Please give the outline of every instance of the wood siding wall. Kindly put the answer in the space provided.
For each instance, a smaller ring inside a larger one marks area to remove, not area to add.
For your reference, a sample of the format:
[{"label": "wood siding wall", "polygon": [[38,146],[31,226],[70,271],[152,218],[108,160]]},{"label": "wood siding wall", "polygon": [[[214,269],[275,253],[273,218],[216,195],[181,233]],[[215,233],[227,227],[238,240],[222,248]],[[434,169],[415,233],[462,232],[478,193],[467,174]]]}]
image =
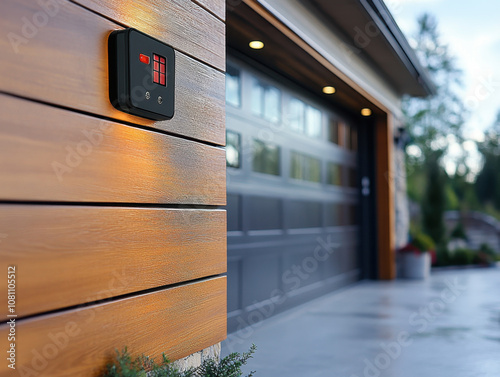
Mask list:
[{"label": "wood siding wall", "polygon": [[[1,0],[0,6],[0,241],[0,293],[1,305],[0,346],[7,351],[7,267],[16,265],[16,364],[18,375],[57,376],[96,376],[114,354],[114,349],[128,346],[133,355],[145,354],[159,358],[164,351],[171,360],[181,358],[223,340],[226,335],[226,278],[220,275],[226,272],[226,212],[220,208],[226,201],[224,144],[225,140],[225,0],[75,0]],[[175,115],[172,120],[155,122],[123,113],[113,108],[108,99],[107,40],[112,30],[134,27],[172,46],[176,51]],[[12,376],[5,360],[0,365],[0,376]]]}]

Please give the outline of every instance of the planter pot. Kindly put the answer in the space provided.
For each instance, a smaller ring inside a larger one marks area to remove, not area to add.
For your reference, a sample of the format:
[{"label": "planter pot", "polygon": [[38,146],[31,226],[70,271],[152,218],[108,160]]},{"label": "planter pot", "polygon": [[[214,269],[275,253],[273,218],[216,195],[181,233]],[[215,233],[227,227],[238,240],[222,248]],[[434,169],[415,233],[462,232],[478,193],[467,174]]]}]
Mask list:
[{"label": "planter pot", "polygon": [[407,252],[401,254],[402,273],[403,277],[409,279],[423,279],[427,278],[430,274],[431,264],[431,256],[429,252],[419,253],[411,252]]}]

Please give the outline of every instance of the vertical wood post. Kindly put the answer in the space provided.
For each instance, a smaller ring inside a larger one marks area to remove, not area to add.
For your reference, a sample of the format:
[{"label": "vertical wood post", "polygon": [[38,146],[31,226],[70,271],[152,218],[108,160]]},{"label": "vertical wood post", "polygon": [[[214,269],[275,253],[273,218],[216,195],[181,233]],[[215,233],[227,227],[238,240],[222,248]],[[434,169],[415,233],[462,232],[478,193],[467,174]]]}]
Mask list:
[{"label": "vertical wood post", "polygon": [[377,221],[378,247],[378,279],[387,280],[396,278],[395,245],[394,181],[393,172],[393,122],[392,115],[388,113],[387,118],[382,118],[376,122],[376,182],[377,204],[377,213],[376,217]]}]

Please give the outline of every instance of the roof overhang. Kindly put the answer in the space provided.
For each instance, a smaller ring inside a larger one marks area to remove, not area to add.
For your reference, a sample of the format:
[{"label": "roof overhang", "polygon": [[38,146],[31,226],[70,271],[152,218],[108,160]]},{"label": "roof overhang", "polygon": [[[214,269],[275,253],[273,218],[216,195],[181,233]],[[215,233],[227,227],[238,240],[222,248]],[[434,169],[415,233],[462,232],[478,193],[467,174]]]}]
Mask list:
[{"label": "roof overhang", "polygon": [[[366,83],[354,78],[311,41],[285,19],[268,7],[264,0],[228,0],[227,5],[226,32],[227,47],[231,54],[252,60],[290,80],[316,95],[320,94],[324,86],[331,85],[338,89],[334,96],[322,96],[327,101],[354,115],[359,115],[361,107],[370,107],[375,115],[385,116],[389,113],[400,114],[399,105],[381,98],[377,91],[366,86]],[[374,63],[368,51],[364,52],[366,59],[371,59],[370,67],[377,69],[378,74],[396,91],[412,95],[425,96],[432,93],[433,87],[406,41],[407,51],[401,47],[405,40],[400,31],[401,41],[396,45],[394,34],[391,45],[386,29],[387,39],[381,31],[369,52],[376,54],[378,63]],[[327,23],[338,32],[339,24],[320,8],[321,4],[329,8],[334,4],[345,4],[343,18],[352,18],[348,11],[348,4],[357,4],[356,8],[349,10],[359,18],[352,19],[350,25],[346,24],[342,27],[348,31],[356,22],[369,22],[376,13],[366,11],[359,0],[308,0],[308,7],[315,7],[321,21]],[[266,48],[257,51],[249,48],[248,42],[256,39],[266,41]],[[377,45],[384,46],[377,54]],[[377,23],[383,30],[379,16]],[[346,31],[344,37],[349,38]],[[392,68],[388,68],[389,61]]]},{"label": "roof overhang", "polygon": [[386,79],[400,95],[407,94],[413,96],[424,97],[435,93],[435,86],[425,70],[420,64],[414,51],[411,47],[382,0],[300,0],[310,6],[315,7],[318,13],[342,32],[346,41],[350,45],[370,62],[376,66]]}]

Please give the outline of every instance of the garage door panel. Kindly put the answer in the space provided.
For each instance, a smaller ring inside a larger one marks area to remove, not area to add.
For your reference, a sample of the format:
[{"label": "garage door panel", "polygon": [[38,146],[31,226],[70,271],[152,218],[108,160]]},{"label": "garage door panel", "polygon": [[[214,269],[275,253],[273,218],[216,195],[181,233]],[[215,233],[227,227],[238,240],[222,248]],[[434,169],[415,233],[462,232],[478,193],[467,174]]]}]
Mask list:
[{"label": "garage door panel", "polygon": [[254,196],[250,196],[247,200],[246,206],[246,215],[248,218],[248,230],[261,230],[280,229],[283,227],[282,212],[282,201],[278,198],[274,198]]},{"label": "garage door panel", "polygon": [[285,292],[302,288],[302,287],[321,281],[324,277],[324,264],[328,261],[329,257],[325,259],[325,254],[321,254],[320,259],[310,248],[294,247],[287,251],[283,257],[283,288]]},{"label": "garage door panel", "polygon": [[227,270],[228,278],[227,282],[228,286],[227,288],[228,302],[228,313],[239,309],[240,305],[239,300],[241,288],[240,280],[241,276],[241,261],[239,258],[237,259],[228,260],[227,265]]},{"label": "garage door panel", "polygon": [[291,200],[286,202],[287,214],[287,227],[292,229],[316,227],[322,227],[322,206],[320,202],[316,202],[299,200]]},{"label": "garage door panel", "polygon": [[[350,283],[358,278],[357,240],[358,236],[356,212],[359,192],[355,185],[357,153],[352,142],[345,137],[357,127],[352,120],[338,114],[315,97],[286,84],[286,80],[266,75],[242,62],[233,62],[230,57],[226,77],[232,86],[232,93],[227,99],[227,123],[233,138],[227,160],[230,178],[228,185],[228,215],[231,231],[228,235],[228,257],[240,258],[242,271],[238,277],[242,287],[238,297],[232,296],[229,330],[234,331],[242,324],[236,320],[244,318],[249,324],[254,309],[266,304],[277,288],[286,294],[283,304],[275,305],[274,314]],[[274,112],[269,111],[266,93],[276,100]],[[240,273],[236,268],[230,268],[229,275]],[[281,116],[272,116],[281,111]],[[330,135],[336,129],[338,134]]]},{"label": "garage door panel", "polygon": [[227,196],[227,217],[228,231],[238,231],[242,229],[241,218],[241,195],[228,193]]},{"label": "garage door panel", "polygon": [[242,260],[242,305],[245,307],[252,305],[270,298],[272,290],[280,288],[280,281],[281,275],[280,270],[280,257],[278,256],[273,255],[256,258],[249,257]]}]

